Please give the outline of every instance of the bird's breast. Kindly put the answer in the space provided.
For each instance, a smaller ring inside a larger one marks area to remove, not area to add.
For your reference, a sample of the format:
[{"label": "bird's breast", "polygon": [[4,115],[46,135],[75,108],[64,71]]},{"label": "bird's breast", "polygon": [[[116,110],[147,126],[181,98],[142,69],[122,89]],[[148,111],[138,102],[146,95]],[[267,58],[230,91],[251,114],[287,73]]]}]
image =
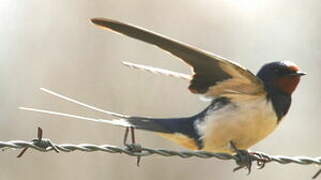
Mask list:
[{"label": "bird's breast", "polygon": [[261,140],[271,133],[277,126],[277,116],[270,101],[267,101],[265,97],[259,97],[239,102],[235,101],[216,111],[209,111],[203,121],[195,125],[202,137],[204,148],[201,150],[215,152],[226,152],[231,153],[233,152],[230,145],[231,140],[239,149],[247,149]]}]

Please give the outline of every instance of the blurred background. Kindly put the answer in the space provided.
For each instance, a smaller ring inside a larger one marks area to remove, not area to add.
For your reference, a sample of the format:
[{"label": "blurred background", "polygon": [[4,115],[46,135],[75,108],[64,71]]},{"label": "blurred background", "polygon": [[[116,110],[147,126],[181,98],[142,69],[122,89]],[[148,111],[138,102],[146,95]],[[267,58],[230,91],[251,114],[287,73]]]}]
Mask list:
[{"label": "blurred background", "polygon": [[[187,90],[188,82],[168,77],[128,69],[122,65],[120,61],[130,61],[135,63],[146,64],[190,74],[190,68],[163,51],[150,45],[94,27],[88,20],[94,17],[108,17],[140,26],[149,29],[231,59],[256,72],[265,62],[284,60],[289,60],[298,64],[308,75],[303,78],[294,95],[291,109],[276,131],[263,141],[256,145],[251,149],[275,155],[286,155],[291,156],[304,155],[312,157],[321,156],[320,135],[321,79],[321,34],[321,4],[319,0],[258,0],[254,1],[246,0],[164,0],[160,1],[142,0],[82,0],[30,1],[0,0],[0,97],[0,140],[30,140],[36,136],[36,128],[40,125],[44,130],[44,136],[50,138],[57,143],[85,143],[122,145],[124,129],[108,125],[23,111],[16,109],[21,106],[49,109],[86,116],[109,119],[110,117],[61,100],[41,92],[39,88],[44,87],[64,94],[100,108],[126,114],[159,117],[176,117],[192,115],[208,105]],[[79,152],[63,153],[28,151],[21,159],[15,158],[19,151],[0,152],[0,179],[69,179],[150,179],[183,180],[228,179],[308,179],[319,169],[313,166],[269,164],[262,170],[254,170],[249,177],[246,171],[232,172],[235,162],[212,159],[206,160],[194,158],[187,159],[152,156],[142,159],[141,167],[137,168],[135,158],[124,155],[98,152],[90,153]],[[183,150],[176,145],[148,132],[136,131],[138,142],[147,147]]]}]

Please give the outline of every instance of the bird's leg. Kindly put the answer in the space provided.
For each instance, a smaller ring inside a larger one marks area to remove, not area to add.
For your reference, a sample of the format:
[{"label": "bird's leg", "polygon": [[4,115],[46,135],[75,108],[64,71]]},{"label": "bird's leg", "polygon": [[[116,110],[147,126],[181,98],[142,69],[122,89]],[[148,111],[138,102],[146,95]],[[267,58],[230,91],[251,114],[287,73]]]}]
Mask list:
[{"label": "bird's leg", "polygon": [[135,144],[135,132],[133,127],[130,127],[131,133],[132,144]]},{"label": "bird's leg", "polygon": [[[141,146],[138,144],[136,144],[135,136],[134,127],[126,127],[124,136],[123,143],[128,149],[129,151],[136,152],[141,152],[142,150],[141,151]],[[132,140],[131,144],[127,144],[127,142],[129,131],[131,135],[131,142]],[[139,166],[141,158],[142,157],[138,155],[137,158],[137,166]]]},{"label": "bird's leg", "polygon": [[126,127],[124,136],[123,143],[125,145],[130,145],[128,144],[127,143],[127,142],[129,131],[130,129],[132,143],[130,144],[135,144],[135,138],[134,127]]},{"label": "bird's leg", "polygon": [[129,131],[129,127],[126,127],[124,136],[123,141],[123,143],[126,147],[128,145],[127,142],[128,135]]},{"label": "bird's leg", "polygon": [[233,141],[230,141],[231,148],[238,154],[235,155],[239,158],[238,159],[236,162],[239,166],[233,169],[233,173],[234,172],[241,169],[245,167],[246,168],[248,169],[248,176],[251,172],[252,163],[252,159],[249,152],[246,150],[241,150],[237,148]]}]

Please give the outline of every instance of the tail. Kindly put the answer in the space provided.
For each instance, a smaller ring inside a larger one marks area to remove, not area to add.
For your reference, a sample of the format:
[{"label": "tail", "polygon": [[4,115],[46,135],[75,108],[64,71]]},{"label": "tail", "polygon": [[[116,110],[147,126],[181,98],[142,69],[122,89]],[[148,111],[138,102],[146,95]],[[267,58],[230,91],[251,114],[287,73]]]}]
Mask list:
[{"label": "tail", "polygon": [[130,63],[132,62],[121,62],[126,66],[135,69],[146,71],[151,73],[164,75],[181,79],[187,80],[191,80],[192,78],[192,76],[191,75],[175,72],[164,69],[159,68],[145,65]]},{"label": "tail", "polygon": [[31,111],[41,113],[59,116],[77,119],[90,121],[95,122],[111,124],[113,125],[125,127],[133,127],[137,129],[145,130],[150,131],[162,133],[174,133],[174,132],[167,122],[175,120],[173,119],[158,119],[154,118],[138,117],[125,117],[113,119],[110,120],[83,116],[66,113],[58,112],[49,110],[33,108],[25,107],[19,107],[19,109],[27,111]]},{"label": "tail", "polygon": [[[77,115],[72,114],[53,111],[49,110],[41,109],[26,107],[21,107],[18,109],[29,111],[48,114],[77,119],[90,121],[94,122],[105,123],[125,127],[133,127],[139,129],[156,132],[163,133],[174,133],[178,131],[184,131],[189,132],[188,124],[192,124],[193,123],[185,123],[191,121],[191,118],[174,118],[162,119],[142,117],[135,117],[104,110],[84,103],[79,101],[63,95],[49,90],[41,87],[41,90],[47,93],[67,101],[80,105],[99,112],[113,116],[115,118],[110,120],[106,119],[88,117]],[[183,123],[185,126],[180,127]]]}]

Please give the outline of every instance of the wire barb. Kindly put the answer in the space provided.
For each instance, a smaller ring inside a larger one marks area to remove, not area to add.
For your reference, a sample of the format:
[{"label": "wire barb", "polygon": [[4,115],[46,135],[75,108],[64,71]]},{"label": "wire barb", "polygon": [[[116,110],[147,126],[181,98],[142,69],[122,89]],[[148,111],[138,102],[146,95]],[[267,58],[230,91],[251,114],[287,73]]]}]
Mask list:
[{"label": "wire barb", "polygon": [[[37,135],[37,139],[33,139],[31,142],[36,146],[40,148],[44,149],[44,151],[49,147],[50,147],[55,151],[58,153],[59,153],[59,151],[56,147],[51,141],[52,140],[47,139],[43,139],[43,131],[39,126],[38,128]],[[17,158],[21,158],[28,149],[30,147],[25,147],[17,156]]]},{"label": "wire barb", "polygon": [[312,179],[316,179],[320,174],[321,173],[321,169],[320,169],[316,172],[318,173],[314,173],[316,174],[312,177]]}]

